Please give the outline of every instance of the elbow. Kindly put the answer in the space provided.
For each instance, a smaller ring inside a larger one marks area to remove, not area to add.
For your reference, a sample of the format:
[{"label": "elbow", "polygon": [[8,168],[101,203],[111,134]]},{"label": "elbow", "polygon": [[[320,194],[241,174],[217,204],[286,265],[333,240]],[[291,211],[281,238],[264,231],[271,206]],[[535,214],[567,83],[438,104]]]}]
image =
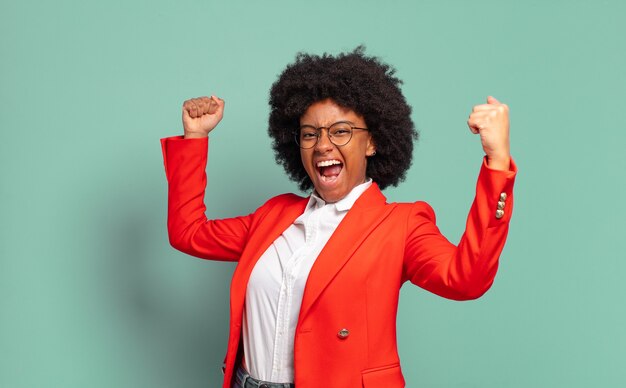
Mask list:
[{"label": "elbow", "polygon": [[467,282],[461,287],[457,287],[458,293],[458,298],[454,299],[462,301],[474,300],[478,299],[484,295],[491,287],[495,278],[490,277],[486,279],[475,280]]},{"label": "elbow", "polygon": [[457,268],[449,273],[448,284],[457,291],[458,296],[457,300],[474,300],[481,297],[490,289],[494,282],[498,267],[497,262],[493,265],[483,266],[475,266],[468,268]]},{"label": "elbow", "polygon": [[186,253],[188,253],[192,247],[192,242],[200,224],[197,222],[185,223],[172,221],[168,220],[167,228],[169,244],[176,250]]},{"label": "elbow", "polygon": [[175,249],[179,251],[185,252],[187,247],[187,244],[185,244],[184,234],[180,231],[176,231],[172,228],[168,227],[168,236],[169,244]]},{"label": "elbow", "polygon": [[474,300],[481,297],[490,289],[493,282],[493,278],[489,279],[484,279],[480,281],[476,279],[451,279],[449,278],[440,283],[428,284],[417,283],[412,280],[412,282],[419,285],[435,294],[451,300],[464,301]]},{"label": "elbow", "polygon": [[465,301],[474,300],[478,299],[484,295],[491,287],[491,284],[490,284],[486,286],[476,287],[470,287],[463,292],[461,298],[457,300]]},{"label": "elbow", "polygon": [[179,251],[181,251],[183,250],[182,245],[179,238],[170,233],[171,234],[168,234],[170,246]]},{"label": "elbow", "polygon": [[495,277],[495,273],[486,273],[479,271],[475,271],[470,273],[466,272],[458,273],[449,273],[445,282],[446,288],[449,292],[448,298],[459,301],[475,300],[483,296],[491,287]]},{"label": "elbow", "polygon": [[169,242],[170,246],[177,250],[180,250],[180,244],[178,240],[172,234],[168,234]]}]

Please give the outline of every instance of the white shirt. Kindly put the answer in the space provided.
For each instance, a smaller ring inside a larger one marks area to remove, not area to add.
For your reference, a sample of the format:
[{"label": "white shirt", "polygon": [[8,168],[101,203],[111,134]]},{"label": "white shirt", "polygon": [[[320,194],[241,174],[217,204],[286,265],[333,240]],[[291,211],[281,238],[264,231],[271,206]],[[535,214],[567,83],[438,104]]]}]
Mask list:
[{"label": "white shirt", "polygon": [[247,286],[242,328],[245,367],[252,378],[277,383],[293,383],[294,379],[293,355],[294,351],[294,338],[302,299],[307,278],[317,257],[343,218],[358,198],[371,184],[373,180],[369,179],[364,183],[354,187],[348,195],[339,201],[327,204],[317,194],[312,194],[304,212],[273,243],[258,260],[252,272]]}]

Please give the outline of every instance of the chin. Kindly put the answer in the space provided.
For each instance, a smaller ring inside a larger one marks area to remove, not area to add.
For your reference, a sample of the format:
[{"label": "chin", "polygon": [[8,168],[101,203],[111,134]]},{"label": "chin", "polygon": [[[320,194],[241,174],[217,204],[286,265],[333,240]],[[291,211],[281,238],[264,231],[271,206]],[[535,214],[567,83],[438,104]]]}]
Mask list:
[{"label": "chin", "polygon": [[348,193],[347,191],[335,190],[330,191],[326,190],[321,190],[317,188],[316,187],[316,191],[319,195],[325,202],[329,203],[333,203],[338,201],[344,198]]}]

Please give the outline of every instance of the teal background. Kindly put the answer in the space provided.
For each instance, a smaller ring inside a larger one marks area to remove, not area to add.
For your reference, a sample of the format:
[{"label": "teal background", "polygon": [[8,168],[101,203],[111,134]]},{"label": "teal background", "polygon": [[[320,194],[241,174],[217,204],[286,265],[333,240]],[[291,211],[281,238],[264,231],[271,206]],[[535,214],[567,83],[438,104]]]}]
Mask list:
[{"label": "teal background", "polygon": [[368,52],[395,66],[421,136],[405,183],[385,192],[390,201],[427,200],[436,210],[440,229],[455,243],[462,233],[482,155],[479,141],[465,126],[471,108],[491,94],[510,105],[512,153],[519,166],[515,210],[495,286],[480,300],[462,303],[445,300],[410,285],[403,287],[398,319],[399,350],[408,387],[626,387],[626,288],[624,284],[625,178],[626,3],[619,1],[371,1],[263,2],[223,1],[0,1],[0,387],[218,387],[227,336],[228,287],[234,265],[194,259],[169,247],[166,230],[166,187],[159,138],[181,134],[180,107],[185,98],[215,93],[227,101],[225,118],[210,139],[208,216],[225,217],[248,213],[275,194],[297,190],[275,163],[266,131],[268,89],[298,51],[335,54],[365,43]]}]

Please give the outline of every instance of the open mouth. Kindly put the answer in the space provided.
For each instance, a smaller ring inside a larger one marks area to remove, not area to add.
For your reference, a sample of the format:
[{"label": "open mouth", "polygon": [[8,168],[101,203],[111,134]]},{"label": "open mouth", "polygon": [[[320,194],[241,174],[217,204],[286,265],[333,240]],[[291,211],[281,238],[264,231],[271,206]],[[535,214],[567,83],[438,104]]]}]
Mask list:
[{"label": "open mouth", "polygon": [[329,182],[336,180],[341,171],[343,167],[343,163],[338,160],[323,160],[325,161],[320,161],[316,163],[316,167],[322,181]]}]

